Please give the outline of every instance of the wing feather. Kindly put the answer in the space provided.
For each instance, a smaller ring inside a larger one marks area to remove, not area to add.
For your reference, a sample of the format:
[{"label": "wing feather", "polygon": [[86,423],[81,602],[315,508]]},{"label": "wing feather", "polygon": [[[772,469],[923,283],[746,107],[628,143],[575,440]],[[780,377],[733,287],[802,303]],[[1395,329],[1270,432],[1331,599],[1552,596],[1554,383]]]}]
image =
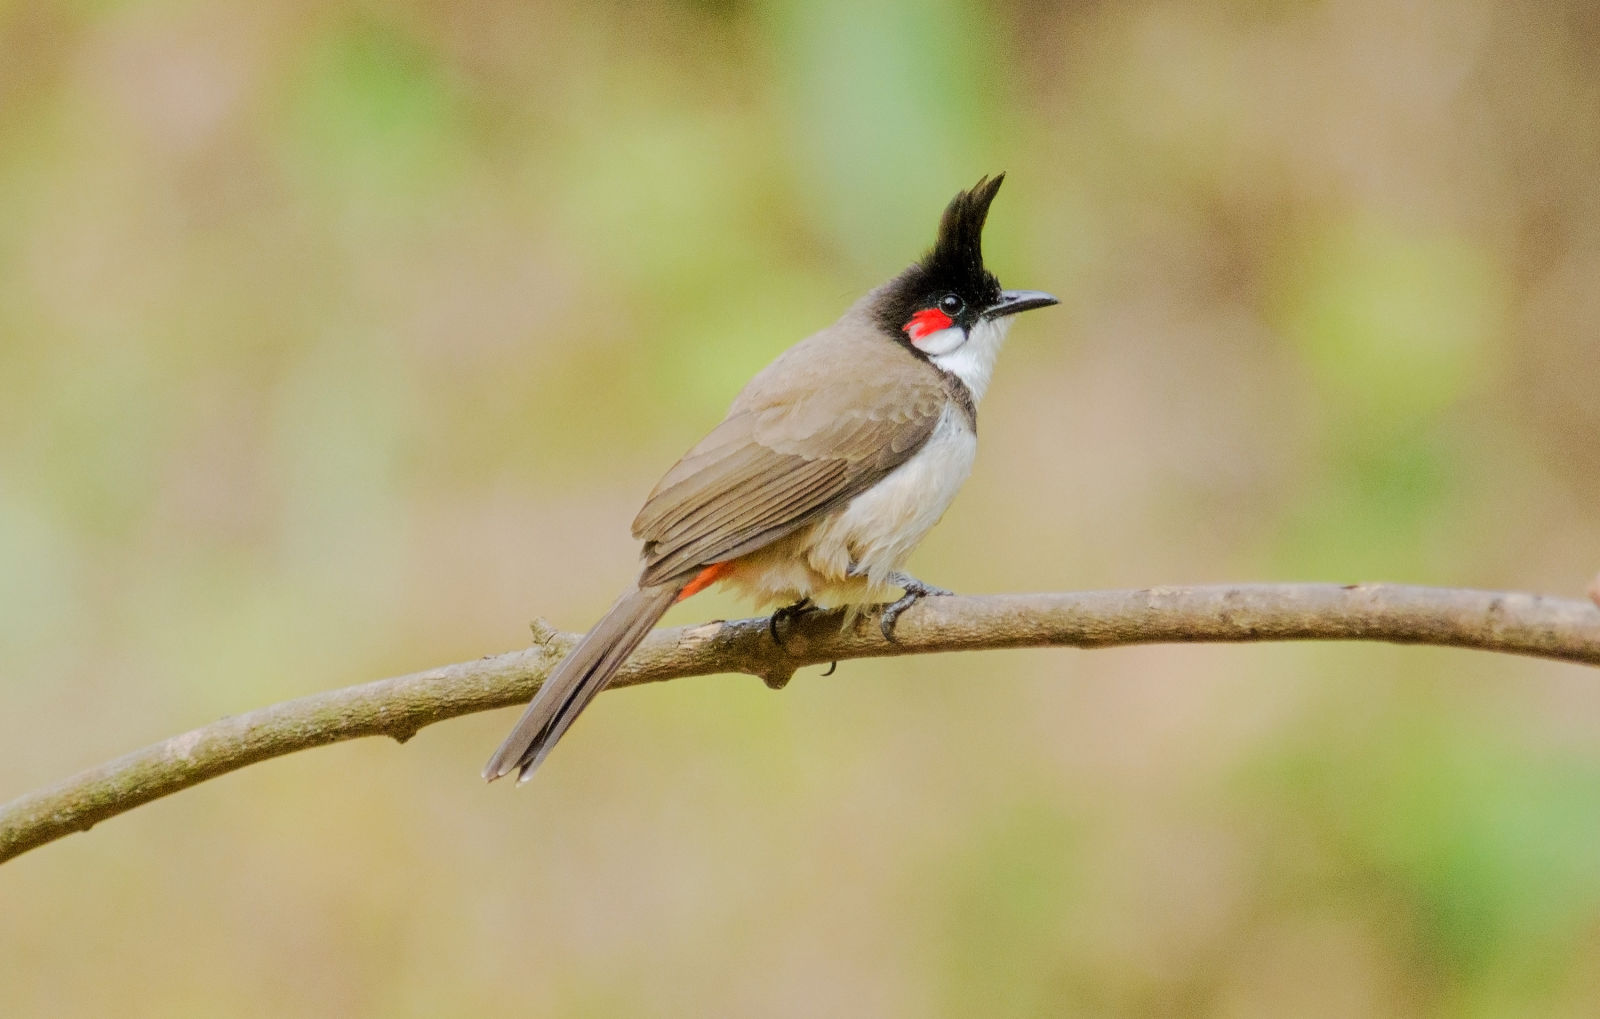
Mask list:
[{"label": "wing feather", "polygon": [[787,535],[858,494],[910,458],[927,441],[949,399],[945,381],[938,371],[867,325],[842,322],[792,348],[751,381],[723,421],[664,475],[634,521],[634,535],[644,542],[645,567],[640,584],[659,583],[747,553]]}]

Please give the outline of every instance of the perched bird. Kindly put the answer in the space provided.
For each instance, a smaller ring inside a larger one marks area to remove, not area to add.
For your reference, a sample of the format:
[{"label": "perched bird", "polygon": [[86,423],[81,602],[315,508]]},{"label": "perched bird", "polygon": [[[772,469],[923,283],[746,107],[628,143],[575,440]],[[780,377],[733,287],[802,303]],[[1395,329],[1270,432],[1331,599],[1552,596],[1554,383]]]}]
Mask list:
[{"label": "perched bird", "polygon": [[956,195],[943,212],[935,245],[924,257],[856,302],[837,322],[794,345],[749,381],[719,425],[668,470],[633,522],[633,536],[642,542],[643,569],[637,580],[549,674],[519,722],[485,767],[489,781],[518,769],[525,781],[671,605],[717,582],[730,585],[760,604],[787,603],[773,619],[805,610],[816,601],[856,605],[898,588],[904,592],[881,616],[882,633],[892,641],[896,617],[920,597],[948,593],[900,571],[910,552],[941,517],[973,467],[978,403],[988,385],[997,355],[1015,313],[1059,303],[1046,292],[1004,290],[983,264],[980,236],[1003,173]]}]

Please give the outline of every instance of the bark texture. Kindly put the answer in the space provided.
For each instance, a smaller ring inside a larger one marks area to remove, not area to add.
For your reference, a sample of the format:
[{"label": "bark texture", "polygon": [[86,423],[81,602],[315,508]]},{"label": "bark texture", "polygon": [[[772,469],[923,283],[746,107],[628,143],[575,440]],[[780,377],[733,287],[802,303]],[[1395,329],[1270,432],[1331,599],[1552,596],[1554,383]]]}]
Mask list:
[{"label": "bark texture", "polygon": [[[779,689],[799,667],[865,657],[1044,646],[1100,648],[1135,644],[1304,640],[1368,640],[1498,651],[1600,667],[1600,607],[1587,601],[1527,594],[1384,585],[1271,584],[923,599],[899,619],[894,643],[880,636],[876,612],[865,613],[847,630],[839,612],[810,614],[785,625],[781,647],[770,638],[765,617],[660,630],[646,640],[611,685],[624,686],[713,673],[746,672]],[[229,717],[139,750],[0,806],[0,862],[161,797],[259,761],[334,742],[379,734],[403,742],[425,725],[473,712],[526,703],[577,637],[536,621],[534,644],[527,649],[317,694]],[[479,761],[462,762],[463,780],[471,780]]]}]

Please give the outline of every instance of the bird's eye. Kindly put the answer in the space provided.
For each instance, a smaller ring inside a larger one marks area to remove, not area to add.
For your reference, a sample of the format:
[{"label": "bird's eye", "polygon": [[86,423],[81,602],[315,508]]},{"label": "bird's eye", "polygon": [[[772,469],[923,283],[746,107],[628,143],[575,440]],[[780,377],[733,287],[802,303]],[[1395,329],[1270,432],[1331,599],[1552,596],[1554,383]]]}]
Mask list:
[{"label": "bird's eye", "polygon": [[951,293],[944,296],[939,302],[939,309],[952,318],[958,316],[964,308],[964,302],[957,294]]}]

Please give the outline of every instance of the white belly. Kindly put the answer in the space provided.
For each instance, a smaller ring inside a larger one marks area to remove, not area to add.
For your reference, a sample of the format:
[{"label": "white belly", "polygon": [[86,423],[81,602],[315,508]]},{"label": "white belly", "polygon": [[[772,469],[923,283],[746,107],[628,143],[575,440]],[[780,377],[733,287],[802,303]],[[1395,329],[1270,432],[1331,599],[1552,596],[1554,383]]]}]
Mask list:
[{"label": "white belly", "polygon": [[962,411],[952,405],[944,411],[928,441],[913,457],[837,511],[782,540],[745,558],[727,579],[761,603],[794,601],[803,596],[834,604],[859,602],[898,593],[886,580],[888,574],[899,569],[922,538],[938,522],[969,475],[976,453],[976,438]]}]

